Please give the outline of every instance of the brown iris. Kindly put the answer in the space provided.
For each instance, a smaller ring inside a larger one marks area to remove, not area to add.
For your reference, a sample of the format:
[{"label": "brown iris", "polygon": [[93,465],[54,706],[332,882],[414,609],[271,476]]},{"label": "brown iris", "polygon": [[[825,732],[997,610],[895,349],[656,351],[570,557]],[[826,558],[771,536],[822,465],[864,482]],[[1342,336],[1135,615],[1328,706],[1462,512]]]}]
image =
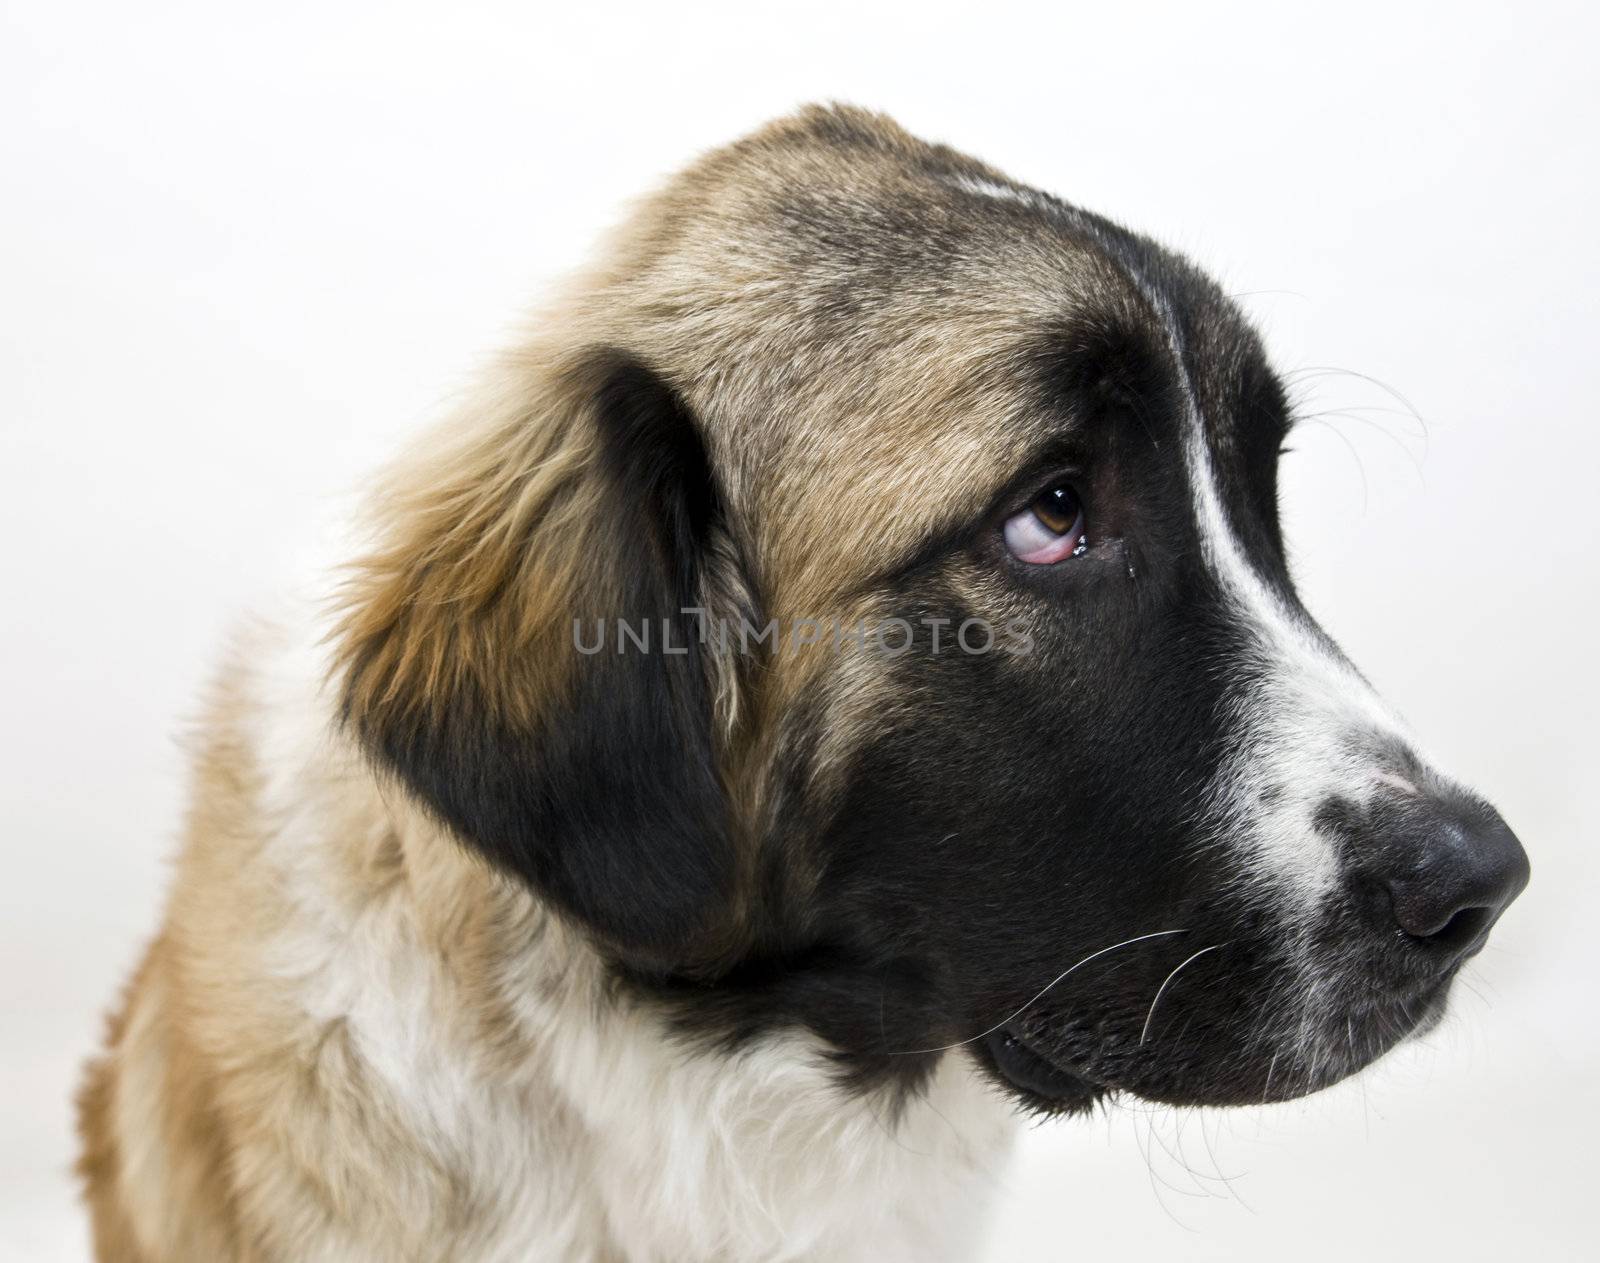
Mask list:
[{"label": "brown iris", "polygon": [[1073,529],[1079,518],[1080,506],[1076,493],[1067,484],[1059,484],[1044,491],[1030,504],[1030,509],[1042,525],[1055,534],[1062,535]]}]

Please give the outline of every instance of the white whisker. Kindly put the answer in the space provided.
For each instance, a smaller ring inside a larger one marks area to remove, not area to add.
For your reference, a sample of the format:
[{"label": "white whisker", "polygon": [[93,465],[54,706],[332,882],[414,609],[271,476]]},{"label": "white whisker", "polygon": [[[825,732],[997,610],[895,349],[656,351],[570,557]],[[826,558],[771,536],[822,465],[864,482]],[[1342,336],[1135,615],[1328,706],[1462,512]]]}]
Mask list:
[{"label": "white whisker", "polygon": [[1186,959],[1169,974],[1158,989],[1153,999],[1138,1043],[1142,1046],[1146,1041],[1157,1005],[1168,986],[1179,973],[1197,958],[1228,944],[1222,943],[1203,948]]},{"label": "white whisker", "polygon": [[1188,933],[1188,929],[1179,929],[1144,934],[1098,950],[1086,956],[1064,971],[1016,1010],[990,1027],[976,1035],[950,1044],[935,1047],[902,1051],[891,1055],[914,1055],[946,1051],[983,1039],[1017,1018],[1068,976],[1084,965],[1099,957],[1126,946],[1160,937]]}]

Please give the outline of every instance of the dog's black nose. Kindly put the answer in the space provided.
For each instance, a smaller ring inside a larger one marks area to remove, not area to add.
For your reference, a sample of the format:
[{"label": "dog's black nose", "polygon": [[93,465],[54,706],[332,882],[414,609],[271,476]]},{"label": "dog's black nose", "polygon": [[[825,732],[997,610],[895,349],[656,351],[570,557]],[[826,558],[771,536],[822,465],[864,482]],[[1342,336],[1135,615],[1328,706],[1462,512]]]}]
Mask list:
[{"label": "dog's black nose", "polygon": [[1387,803],[1374,813],[1378,858],[1374,875],[1387,893],[1392,920],[1412,946],[1429,953],[1442,970],[1478,948],[1499,916],[1526,886],[1530,871],[1529,859],[1515,834],[1493,808],[1479,800],[1418,792]]}]

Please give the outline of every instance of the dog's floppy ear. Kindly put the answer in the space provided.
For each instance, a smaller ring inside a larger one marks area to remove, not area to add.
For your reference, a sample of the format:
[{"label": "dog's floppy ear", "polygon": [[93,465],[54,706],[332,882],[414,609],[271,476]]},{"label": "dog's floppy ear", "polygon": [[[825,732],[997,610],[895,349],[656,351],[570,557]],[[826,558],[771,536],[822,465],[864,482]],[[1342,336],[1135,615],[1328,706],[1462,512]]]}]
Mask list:
[{"label": "dog's floppy ear", "polygon": [[[736,862],[719,765],[717,707],[697,610],[726,588],[722,504],[695,419],[673,389],[637,359],[609,348],[559,360],[509,364],[497,388],[443,433],[443,448],[421,451],[392,477],[378,504],[379,546],[350,579],[338,642],[345,719],[376,763],[397,777],[468,845],[619,948],[660,963],[703,942],[731,903]],[[619,635],[617,619],[649,637],[648,652]]]}]

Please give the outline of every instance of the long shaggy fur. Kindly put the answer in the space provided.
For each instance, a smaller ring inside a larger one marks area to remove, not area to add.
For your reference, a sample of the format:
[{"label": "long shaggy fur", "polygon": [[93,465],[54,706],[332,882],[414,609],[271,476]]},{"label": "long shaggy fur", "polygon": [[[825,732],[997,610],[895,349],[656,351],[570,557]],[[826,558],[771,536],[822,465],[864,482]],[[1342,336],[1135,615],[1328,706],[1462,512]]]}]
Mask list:
[{"label": "long shaggy fur", "polygon": [[[1118,1090],[1176,1103],[1231,1103],[1306,1092],[1359,1068],[1441,1007],[1454,970],[1526,879],[1526,857],[1492,809],[1436,774],[1293,595],[1276,514],[1276,457],[1290,417],[1257,339],[1216,285],[1153,244],[861,110],[811,108],[705,157],[640,204],[592,267],[373,493],[367,545],[313,602],[252,626],[227,655],[196,734],[189,816],[164,923],[133,979],[81,1095],[82,1166],[99,1259],[120,1263],[899,1260],[969,1259],[1018,1107],[1073,1113]],[[821,619],[842,627],[898,619],[916,642],[904,656],[777,642],[754,654],[706,629]],[[1081,500],[1086,528],[1069,561],[1035,567],[1008,549],[1006,528],[1049,490]],[[584,650],[574,629],[622,620],[648,631],[653,651]],[[937,635],[977,620],[1018,634],[991,653],[940,654]]]}]

